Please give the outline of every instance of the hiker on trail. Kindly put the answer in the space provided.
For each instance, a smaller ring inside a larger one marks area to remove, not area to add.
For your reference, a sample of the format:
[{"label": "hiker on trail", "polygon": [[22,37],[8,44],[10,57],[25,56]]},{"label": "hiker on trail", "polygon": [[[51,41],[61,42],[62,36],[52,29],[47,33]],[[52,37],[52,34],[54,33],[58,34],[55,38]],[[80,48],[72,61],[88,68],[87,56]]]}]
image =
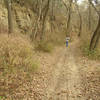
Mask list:
[{"label": "hiker on trail", "polygon": [[68,42],[69,44],[70,37],[66,37],[66,47],[68,47]]}]

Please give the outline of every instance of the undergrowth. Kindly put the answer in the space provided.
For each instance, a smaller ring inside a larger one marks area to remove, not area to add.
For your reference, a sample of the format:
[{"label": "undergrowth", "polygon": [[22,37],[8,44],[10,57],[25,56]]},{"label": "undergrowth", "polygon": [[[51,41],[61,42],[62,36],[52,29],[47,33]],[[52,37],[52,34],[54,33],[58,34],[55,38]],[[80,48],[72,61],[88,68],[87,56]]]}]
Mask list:
[{"label": "undergrowth", "polygon": [[89,48],[89,44],[85,42],[85,44],[84,42],[81,46],[81,49],[83,53],[83,55],[88,57],[90,59],[100,60],[100,50],[99,49],[95,49],[90,51]]},{"label": "undergrowth", "polygon": [[50,42],[41,41],[40,42],[36,44],[35,49],[36,50],[49,53],[52,52],[53,48],[54,48],[53,44],[49,43]]},{"label": "undergrowth", "polygon": [[35,60],[34,55],[34,51],[33,51],[34,49],[30,42],[29,41],[25,36],[17,35],[18,36],[12,35],[9,36],[0,34],[0,100],[9,100],[6,98],[10,96],[9,95],[13,93],[13,91],[14,91],[24,82],[28,80],[31,80],[31,76],[34,75],[34,71],[36,71],[39,66],[39,64],[37,60]]},{"label": "undergrowth", "polygon": [[16,36],[11,36],[9,37],[5,35],[1,35],[0,38],[0,68],[5,74],[5,72],[8,73],[8,72],[10,73],[14,71],[16,69],[22,69],[26,71],[31,71],[35,69],[36,69],[37,65],[38,66],[35,62],[33,58],[34,54],[33,56],[33,48],[28,40],[23,38],[19,36],[15,37]]},{"label": "undergrowth", "polygon": [[5,97],[4,96],[0,96],[0,100],[5,100]]}]

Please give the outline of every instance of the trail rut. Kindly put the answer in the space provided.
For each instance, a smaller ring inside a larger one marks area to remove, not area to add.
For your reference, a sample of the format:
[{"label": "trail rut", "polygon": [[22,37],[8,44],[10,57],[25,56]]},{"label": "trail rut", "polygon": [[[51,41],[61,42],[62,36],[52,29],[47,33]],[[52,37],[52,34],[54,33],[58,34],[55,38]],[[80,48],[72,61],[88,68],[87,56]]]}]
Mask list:
[{"label": "trail rut", "polygon": [[82,96],[81,89],[82,88],[81,81],[81,76],[80,76],[78,68],[79,66],[76,64],[75,59],[73,52],[71,52],[72,47],[71,49],[70,47],[68,48],[63,48],[65,49],[61,52],[63,52],[56,65],[55,67],[54,65],[54,71],[53,71],[50,79],[48,83],[48,87],[46,88],[45,93],[46,94],[44,98],[42,99],[45,100],[85,100],[85,98],[86,97]]}]

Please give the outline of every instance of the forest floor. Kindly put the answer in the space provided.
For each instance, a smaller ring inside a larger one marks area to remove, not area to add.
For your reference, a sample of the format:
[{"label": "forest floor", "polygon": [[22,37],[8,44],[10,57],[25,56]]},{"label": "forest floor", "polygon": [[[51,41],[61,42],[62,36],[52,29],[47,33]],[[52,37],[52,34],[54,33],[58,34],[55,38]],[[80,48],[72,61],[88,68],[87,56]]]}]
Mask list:
[{"label": "forest floor", "polygon": [[44,53],[36,53],[35,55],[37,60],[38,59],[40,62],[40,68],[29,77],[25,78],[27,77],[20,78],[23,77],[19,75],[16,79],[19,85],[11,91],[10,90],[7,96],[6,94],[7,99],[5,100],[100,100],[100,63],[97,61],[89,60],[89,59],[82,56],[78,45],[78,41],[70,43],[68,48],[62,47],[56,47],[54,51],[50,54]]}]

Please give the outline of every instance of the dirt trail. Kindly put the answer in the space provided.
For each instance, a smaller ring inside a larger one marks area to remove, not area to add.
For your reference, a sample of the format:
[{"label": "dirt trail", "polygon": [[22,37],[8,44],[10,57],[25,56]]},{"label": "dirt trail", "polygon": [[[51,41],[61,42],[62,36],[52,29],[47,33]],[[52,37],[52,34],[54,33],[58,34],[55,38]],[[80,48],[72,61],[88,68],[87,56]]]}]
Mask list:
[{"label": "dirt trail", "polygon": [[[55,67],[54,65],[54,71],[53,71],[51,76],[49,80],[47,89],[45,90],[46,94],[46,96],[42,99],[45,100],[87,100],[82,96],[81,91],[81,87],[82,89],[81,83],[81,79],[78,68],[79,66],[76,65],[75,58],[73,53],[71,49],[73,48],[67,47],[69,48],[64,48],[64,49],[60,58],[59,59],[57,64],[56,65]],[[73,47],[73,44],[71,44],[71,47]]]},{"label": "dirt trail", "polygon": [[[51,54],[38,53],[34,56],[42,63],[40,63],[41,67],[29,77],[23,76],[26,74],[20,74],[16,77],[14,77],[15,81],[14,79],[13,83],[17,81],[18,84],[19,82],[19,87],[15,85],[14,83],[12,88],[15,87],[11,92],[8,91],[7,99],[5,100],[100,100],[100,95],[99,97],[100,91],[99,85],[100,81],[100,62],[97,63],[96,61],[88,61],[88,59],[84,58],[84,60],[80,54],[80,50],[78,49],[79,45],[75,46],[80,42],[76,41],[74,43],[72,42],[68,48],[60,47],[55,48],[55,51]],[[1,90],[2,92],[2,87]]]}]

